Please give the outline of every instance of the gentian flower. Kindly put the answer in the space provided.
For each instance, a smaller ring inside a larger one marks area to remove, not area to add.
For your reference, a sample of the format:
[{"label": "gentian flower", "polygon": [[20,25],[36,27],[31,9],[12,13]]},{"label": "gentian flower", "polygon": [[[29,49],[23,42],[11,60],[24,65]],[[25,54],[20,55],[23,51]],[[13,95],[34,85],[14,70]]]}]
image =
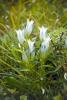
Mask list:
[{"label": "gentian flower", "polygon": [[29,40],[28,41],[29,52],[32,53],[34,50],[34,43],[36,42]]},{"label": "gentian flower", "polygon": [[32,19],[30,22],[28,18],[27,20],[26,31],[28,34],[31,34],[33,27],[33,25],[34,21]]},{"label": "gentian flower", "polygon": [[47,27],[46,29],[43,25],[40,29],[39,27],[40,33],[40,40],[44,40],[44,39],[46,36]]},{"label": "gentian flower", "polygon": [[20,30],[16,30],[17,36],[19,43],[21,43],[22,44],[25,40],[24,36],[25,32],[25,29],[22,30],[18,29]]},{"label": "gentian flower", "polygon": [[41,51],[41,52],[45,52],[48,48],[49,47],[50,37],[49,36],[45,38],[41,45],[41,49],[40,47]]}]

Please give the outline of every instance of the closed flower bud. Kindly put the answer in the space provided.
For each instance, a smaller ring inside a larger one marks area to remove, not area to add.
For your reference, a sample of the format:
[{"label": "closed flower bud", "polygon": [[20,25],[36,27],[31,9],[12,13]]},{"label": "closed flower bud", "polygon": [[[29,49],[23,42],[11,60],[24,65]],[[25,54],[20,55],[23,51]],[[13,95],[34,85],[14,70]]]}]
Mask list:
[{"label": "closed flower bud", "polygon": [[18,29],[20,30],[16,30],[17,36],[19,43],[21,43],[22,44],[25,40],[24,36],[25,32],[24,28],[23,30]]},{"label": "closed flower bud", "polygon": [[47,27],[46,29],[43,25],[40,29],[39,27],[40,33],[40,40],[44,40],[46,36]]},{"label": "closed flower bud", "polygon": [[32,53],[34,50],[34,43],[36,42],[29,40],[28,41],[29,52]]},{"label": "closed flower bud", "polygon": [[33,27],[34,20],[33,22],[33,20],[29,21],[29,19],[27,19],[26,30],[26,32],[30,35],[32,31]]}]

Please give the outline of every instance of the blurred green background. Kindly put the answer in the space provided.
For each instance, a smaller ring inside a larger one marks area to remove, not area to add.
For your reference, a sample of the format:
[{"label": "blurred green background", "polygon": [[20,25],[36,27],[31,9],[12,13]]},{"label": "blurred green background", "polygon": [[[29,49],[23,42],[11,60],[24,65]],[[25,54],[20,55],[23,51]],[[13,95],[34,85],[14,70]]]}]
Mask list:
[{"label": "blurred green background", "polygon": [[53,30],[57,28],[62,26],[63,27],[67,27],[67,0],[0,0],[0,23],[5,25],[9,25],[10,27],[14,29],[15,28],[21,27],[22,22],[25,22],[27,18],[29,18],[35,20],[36,24],[39,25],[46,24],[44,25],[49,27],[49,30]]}]

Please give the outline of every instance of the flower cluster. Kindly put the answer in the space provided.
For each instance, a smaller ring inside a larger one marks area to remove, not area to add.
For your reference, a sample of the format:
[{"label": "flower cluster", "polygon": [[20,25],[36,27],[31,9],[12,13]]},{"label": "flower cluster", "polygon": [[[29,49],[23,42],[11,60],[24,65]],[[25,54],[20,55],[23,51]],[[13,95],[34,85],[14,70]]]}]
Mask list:
[{"label": "flower cluster", "polygon": [[[18,38],[19,44],[23,44],[25,42],[28,44],[28,50],[27,51],[29,51],[30,54],[34,54],[35,53],[35,47],[34,44],[35,44],[36,40],[37,37],[32,38],[31,40],[30,38],[26,38],[26,35],[29,36],[32,34],[33,26],[34,26],[34,21],[33,20],[30,21],[29,19],[27,19],[27,23],[26,23],[26,26],[22,30],[21,29],[16,30],[16,33],[17,33],[17,38]],[[42,27],[39,27],[39,41],[41,41],[41,43],[39,50],[42,53],[46,51],[48,49],[49,46],[50,38],[46,33],[47,32],[47,28],[44,27],[43,25]],[[27,57],[26,57],[26,54],[24,53],[24,55],[23,55],[23,59],[26,59]],[[25,52],[25,51],[24,52]]]}]

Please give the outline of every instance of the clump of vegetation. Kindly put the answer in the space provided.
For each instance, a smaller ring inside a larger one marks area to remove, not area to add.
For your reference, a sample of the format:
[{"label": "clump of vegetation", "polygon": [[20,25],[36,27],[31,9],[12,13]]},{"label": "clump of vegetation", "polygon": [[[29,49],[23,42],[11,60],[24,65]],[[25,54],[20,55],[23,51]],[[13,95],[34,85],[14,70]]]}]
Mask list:
[{"label": "clump of vegetation", "polygon": [[[67,91],[67,84],[66,86],[67,80],[67,32],[67,13],[66,5],[67,3],[59,0],[51,0],[43,0],[41,3],[41,0],[38,1],[34,0],[27,0],[21,1],[23,0],[18,0],[14,2],[2,1],[0,5],[1,11],[0,9],[1,14],[0,19],[0,99],[3,100],[42,100],[52,100],[52,99],[56,100],[60,100],[64,99],[63,97]],[[27,18],[27,23],[26,21]]]},{"label": "clump of vegetation", "polygon": [[[65,29],[62,30],[65,32],[63,32],[58,35],[58,33],[59,29],[55,31],[55,34],[54,33],[54,32],[47,34],[48,33],[47,28],[43,27],[45,26],[39,27],[37,28],[39,29],[38,33],[37,33],[35,25],[33,20],[29,21],[31,20],[28,19],[26,24],[23,29],[17,29],[14,31],[8,31],[0,40],[0,64],[1,68],[0,70],[1,78],[1,82],[2,86],[5,86],[5,90],[9,91],[7,92],[12,92],[11,90],[15,89],[15,96],[18,91],[19,96],[20,95],[25,95],[29,97],[29,100],[31,100],[30,97],[36,100],[41,100],[41,98],[44,100],[45,98],[48,99],[54,96],[62,93],[62,90],[64,90],[64,72],[63,67],[66,61],[66,51],[67,47],[66,43],[67,41],[65,35],[66,37]],[[56,32],[58,36],[53,36],[56,38],[53,38],[52,34],[57,35],[56,34]]]}]

